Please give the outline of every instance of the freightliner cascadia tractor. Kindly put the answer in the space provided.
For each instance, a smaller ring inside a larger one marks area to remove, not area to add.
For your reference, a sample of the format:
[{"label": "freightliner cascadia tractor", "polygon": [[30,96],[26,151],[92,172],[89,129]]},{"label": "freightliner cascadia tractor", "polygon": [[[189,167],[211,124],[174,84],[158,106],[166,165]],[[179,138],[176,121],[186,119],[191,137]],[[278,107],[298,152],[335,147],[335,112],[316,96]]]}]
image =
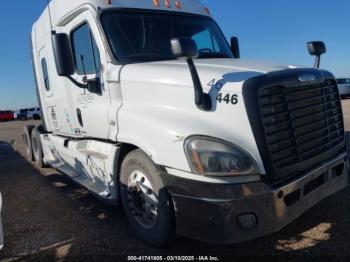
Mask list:
[{"label": "freightliner cascadia tractor", "polygon": [[297,68],[290,66],[276,66],[246,61],[240,58],[238,39],[234,36],[229,43],[207,9],[196,0],[52,0],[33,26],[31,38],[34,71],[42,116],[42,126],[25,126],[24,135],[29,159],[37,162],[40,167],[49,166],[70,177],[104,201],[122,207],[131,226],[142,240],[156,246],[162,246],[178,235],[209,242],[222,244],[239,243],[278,231],[323,199],[347,186],[347,163],[343,117],[336,80],[330,72],[318,69],[320,56],[326,50],[323,42],[310,42],[308,46],[311,54],[316,55],[316,68]]}]

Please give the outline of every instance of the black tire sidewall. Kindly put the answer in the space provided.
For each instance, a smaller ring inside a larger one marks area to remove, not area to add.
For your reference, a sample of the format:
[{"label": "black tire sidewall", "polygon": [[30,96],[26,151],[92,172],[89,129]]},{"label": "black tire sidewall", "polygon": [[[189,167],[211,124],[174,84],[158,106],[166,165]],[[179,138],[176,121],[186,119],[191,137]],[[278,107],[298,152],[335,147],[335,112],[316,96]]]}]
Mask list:
[{"label": "black tire sidewall", "polygon": [[[163,246],[173,239],[175,230],[175,223],[174,225],[175,218],[171,198],[164,185],[161,179],[161,171],[152,161],[147,155],[140,150],[135,150],[127,155],[122,164],[120,176],[120,193],[123,206],[126,215],[129,222],[136,233],[142,240],[151,245],[159,247]],[[138,223],[131,213],[129,206],[127,191],[127,187],[128,179],[132,173],[139,170],[145,174],[151,183],[159,202],[157,207],[158,211],[156,222],[153,228],[147,229],[138,224]]]}]

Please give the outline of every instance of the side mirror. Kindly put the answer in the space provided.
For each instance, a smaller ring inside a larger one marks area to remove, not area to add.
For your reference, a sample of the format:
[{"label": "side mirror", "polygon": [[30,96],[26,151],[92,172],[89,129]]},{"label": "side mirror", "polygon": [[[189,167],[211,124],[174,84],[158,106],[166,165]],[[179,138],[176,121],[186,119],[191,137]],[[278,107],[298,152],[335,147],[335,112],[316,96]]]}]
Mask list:
[{"label": "side mirror", "polygon": [[199,53],[197,45],[193,39],[189,38],[176,38],[171,40],[171,47],[173,55],[177,58],[181,59],[185,58],[187,61],[193,82],[194,89],[195,95],[195,103],[200,110],[206,111],[210,111],[212,107],[211,97],[207,94],[203,92],[203,88],[195,65],[193,59],[198,57]]},{"label": "side mirror", "polygon": [[240,52],[239,41],[238,37],[231,37],[231,50],[234,56],[234,58],[239,59],[240,57]]},{"label": "side mirror", "polygon": [[319,41],[316,41],[312,42],[308,42],[307,44],[307,48],[310,55],[316,56],[315,63],[314,67],[317,68],[321,67],[320,66],[321,55],[325,53],[326,53],[326,47],[324,43],[325,42]]},{"label": "side mirror", "polygon": [[53,34],[52,37],[52,43],[56,66],[57,72],[59,76],[69,76],[73,75],[75,71],[74,64],[73,54],[71,48],[70,41],[68,35],[63,33],[59,33],[57,34]]},{"label": "side mirror", "polygon": [[93,79],[87,80],[87,90],[92,93],[100,94],[102,90],[101,89],[100,79],[98,78]]},{"label": "side mirror", "polygon": [[175,57],[179,59],[184,58],[192,58],[190,59],[196,58],[199,56],[199,52],[196,44],[195,41],[190,38],[177,38],[171,40],[171,44],[172,52]]}]

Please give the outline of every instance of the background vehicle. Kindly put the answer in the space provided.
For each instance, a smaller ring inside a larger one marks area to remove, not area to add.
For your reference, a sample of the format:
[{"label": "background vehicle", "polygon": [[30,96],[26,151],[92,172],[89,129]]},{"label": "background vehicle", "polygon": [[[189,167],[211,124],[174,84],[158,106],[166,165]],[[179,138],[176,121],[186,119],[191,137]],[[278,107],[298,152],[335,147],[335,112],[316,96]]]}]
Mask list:
[{"label": "background vehicle", "polygon": [[26,144],[28,158],[42,167],[49,165],[67,175],[110,204],[122,204],[128,221],[138,236],[146,242],[156,246],[164,245],[177,234],[204,241],[227,244],[241,242],[278,231],[323,199],[347,186],[347,164],[341,103],[335,78],[330,72],[318,69],[321,55],[326,51],[323,42],[308,42],[309,53],[316,56],[315,68],[294,68],[264,64],[240,59],[238,39],[232,36],[230,46],[220,29],[205,7],[195,0],[169,1],[145,0],[132,1],[128,0],[111,1],[93,0],[52,0],[42,15],[34,25],[31,36],[34,71],[42,114],[42,126],[25,126],[23,137]]},{"label": "background vehicle", "polygon": [[34,107],[36,108],[30,108],[28,109],[27,118],[29,119],[40,120],[41,118],[41,111],[39,107]]},{"label": "background vehicle", "polygon": [[28,119],[28,109],[20,109],[17,114],[16,118],[17,120],[21,120],[24,121]]},{"label": "background vehicle", "polygon": [[24,121],[25,120],[32,119],[36,120],[40,120],[41,118],[41,111],[39,107],[34,107],[36,108],[32,108],[20,109],[18,113],[17,114],[16,119]]},{"label": "background vehicle", "polygon": [[350,96],[350,79],[348,78],[339,78],[338,80],[337,78],[338,87],[341,98],[345,98],[349,96]]},{"label": "background vehicle", "polygon": [[10,121],[14,120],[14,113],[11,111],[7,110],[5,111],[0,111],[0,121]]}]

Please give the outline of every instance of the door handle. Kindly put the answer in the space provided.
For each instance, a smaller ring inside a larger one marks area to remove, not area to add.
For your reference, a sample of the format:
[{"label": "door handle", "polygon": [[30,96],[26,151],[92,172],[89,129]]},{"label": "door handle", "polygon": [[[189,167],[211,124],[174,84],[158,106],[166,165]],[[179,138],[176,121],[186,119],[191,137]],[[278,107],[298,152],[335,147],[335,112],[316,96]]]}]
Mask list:
[{"label": "door handle", "polygon": [[83,125],[83,121],[81,111],[78,107],[76,110],[77,116],[78,121],[81,127],[85,126]]}]

